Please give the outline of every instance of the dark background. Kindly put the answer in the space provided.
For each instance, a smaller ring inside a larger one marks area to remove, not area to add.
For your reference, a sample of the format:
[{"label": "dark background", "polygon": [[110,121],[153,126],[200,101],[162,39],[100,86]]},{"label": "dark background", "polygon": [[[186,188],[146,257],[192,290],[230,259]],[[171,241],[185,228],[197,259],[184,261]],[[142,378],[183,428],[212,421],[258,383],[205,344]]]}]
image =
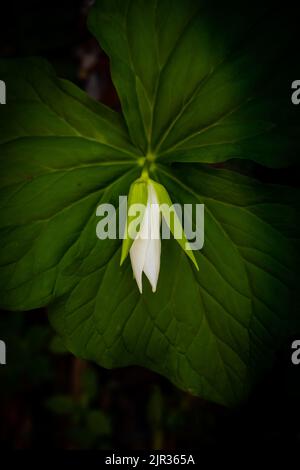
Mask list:
[{"label": "dark background", "polygon": [[[120,370],[107,370],[73,357],[65,349],[48,324],[47,311],[43,309],[24,313],[0,312],[0,337],[7,344],[7,366],[0,366],[0,447],[7,449],[49,449],[53,448],[74,449],[154,449],[177,450],[185,448],[196,449],[204,444],[255,445],[267,444],[282,445],[288,442],[300,443],[300,368],[291,364],[291,344],[294,339],[300,339],[300,332],[288,341],[278,353],[273,367],[256,386],[248,402],[236,409],[228,409],[205,401],[178,390],[163,378],[144,369],[131,367]],[[60,76],[73,81],[96,99],[119,111],[121,106],[111,80],[108,59],[86,27],[86,18],[90,2],[86,0],[37,1],[29,0],[25,2],[15,2],[1,11],[0,57],[42,56],[51,62]],[[293,171],[268,170],[249,164],[248,172],[263,181],[296,184],[299,176]]]}]

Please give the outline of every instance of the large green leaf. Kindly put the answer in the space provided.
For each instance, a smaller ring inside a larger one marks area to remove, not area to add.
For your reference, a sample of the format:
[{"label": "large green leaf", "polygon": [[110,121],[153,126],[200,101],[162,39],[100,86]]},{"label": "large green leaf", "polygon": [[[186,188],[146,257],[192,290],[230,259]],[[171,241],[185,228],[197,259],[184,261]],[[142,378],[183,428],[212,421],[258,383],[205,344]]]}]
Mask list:
[{"label": "large green leaf", "polygon": [[[172,173],[160,166],[157,176],[177,198],[179,202],[205,203],[205,245],[199,256],[199,266],[204,267],[195,273],[199,296],[203,298],[203,308],[207,317],[212,323],[212,332],[222,344],[234,350],[233,344],[239,339],[248,345],[249,373],[254,377],[267,363],[283,337],[294,330],[299,323],[299,318],[295,300],[299,279],[298,275],[300,229],[294,224],[299,216],[300,202],[298,190],[280,186],[266,185],[232,172],[207,168],[199,165],[190,170],[188,165],[179,165]],[[242,335],[242,329],[238,327],[237,320],[247,326],[248,341]],[[225,333],[228,326],[228,315],[232,316],[231,321],[237,323]],[[226,363],[226,351],[221,356]],[[228,359],[227,367],[231,367],[233,363]],[[236,349],[237,354],[242,348],[241,344]]]},{"label": "large green leaf", "polygon": [[[295,61],[297,32],[289,15],[283,15],[272,3],[272,8],[259,2],[242,2],[211,0],[98,0],[90,16],[90,28],[110,57],[113,78],[119,94],[132,139],[143,152],[151,152],[162,161],[218,162],[234,157],[251,159],[270,166],[282,166],[297,161],[300,149],[299,138],[299,118],[296,127],[297,110],[291,104],[289,95],[291,80],[299,66]],[[282,34],[286,29],[289,34]]]},{"label": "large green leaf", "polygon": [[[85,228],[90,219],[94,234],[90,241],[95,244],[97,240],[95,229],[96,208],[101,201],[118,203],[118,194],[127,194],[131,181],[139,175],[138,154],[128,141],[126,130],[119,116],[90,99],[71,84],[57,79],[49,66],[42,61],[36,60],[5,61],[1,63],[0,74],[9,86],[8,104],[0,108],[1,126],[0,140],[1,144],[0,176],[1,214],[0,226],[1,240],[1,302],[3,307],[23,310],[45,305],[63,290],[70,288],[60,283],[58,277],[76,263],[72,248],[80,238],[81,251],[77,251],[77,257],[84,258],[88,243],[83,241]],[[102,256],[105,260],[109,253],[105,251],[103,242]]]},{"label": "large green leaf", "polygon": [[[110,56],[113,78],[121,100],[124,117],[93,101],[71,83],[57,79],[50,66],[37,59],[0,62],[0,78],[7,83],[7,105],[0,107],[0,184],[1,206],[0,292],[1,306],[13,310],[25,310],[49,305],[50,320],[70,350],[78,356],[95,361],[105,367],[117,367],[135,364],[147,367],[167,377],[180,388],[222,404],[234,404],[246,397],[254,380],[271,363],[273,352],[295,327],[296,272],[299,261],[299,234],[295,222],[299,216],[299,192],[293,188],[263,184],[232,171],[208,167],[204,163],[216,163],[235,157],[254,160],[266,166],[281,166],[294,162],[297,152],[295,110],[286,91],[289,57],[285,52],[293,38],[293,31],[277,40],[275,35],[284,28],[285,17],[278,19],[274,13],[264,14],[263,9],[216,2],[184,0],[98,0],[91,11],[90,26]],[[194,252],[199,272],[175,240],[164,240],[162,246],[161,271],[155,295],[146,281],[141,296],[133,278],[129,258],[120,266],[121,240],[100,240],[96,237],[97,207],[101,202],[117,205],[119,196],[128,194],[130,186],[141,174],[144,163],[149,170],[151,178],[165,186],[173,203],[205,204],[205,244],[202,251]],[[286,68],[274,74],[279,57],[284,57]]]},{"label": "large green leaf", "polygon": [[[286,232],[289,219],[295,217],[290,205],[296,195],[285,188],[267,187],[233,173],[219,170],[211,172],[202,168],[191,171],[184,167],[185,180],[181,181],[177,175],[162,170],[157,173],[158,178],[170,189],[174,200],[194,203],[200,201],[206,205],[205,226],[206,239],[204,249],[196,256],[200,268],[198,273],[182,250],[178,249],[175,241],[164,241],[162,249],[162,266],[156,294],[152,294],[148,284],[142,296],[137,290],[129,264],[119,269],[120,248],[104,267],[99,252],[93,252],[77,272],[78,283],[74,290],[52,306],[52,322],[64,337],[69,348],[76,354],[94,360],[108,368],[136,364],[146,366],[167,376],[178,386],[198,395],[223,403],[234,403],[242,399],[248,391],[252,380],[270,359],[270,355],[293,324],[293,290],[295,286],[296,249],[290,239],[291,234]],[[91,271],[89,266],[93,259],[100,269]]]}]

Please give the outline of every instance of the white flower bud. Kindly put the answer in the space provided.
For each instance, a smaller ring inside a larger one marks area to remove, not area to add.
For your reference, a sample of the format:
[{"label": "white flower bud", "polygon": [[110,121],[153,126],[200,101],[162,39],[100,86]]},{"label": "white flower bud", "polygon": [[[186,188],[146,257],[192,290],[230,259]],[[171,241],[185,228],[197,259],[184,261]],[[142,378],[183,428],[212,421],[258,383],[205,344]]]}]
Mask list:
[{"label": "white flower bud", "polygon": [[134,275],[135,278],[140,291],[142,294],[142,274],[145,273],[152,287],[152,292],[156,291],[160,268],[161,244],[160,233],[161,217],[158,198],[153,185],[149,181],[148,186],[148,198],[146,207],[140,230],[130,249],[130,257]]}]

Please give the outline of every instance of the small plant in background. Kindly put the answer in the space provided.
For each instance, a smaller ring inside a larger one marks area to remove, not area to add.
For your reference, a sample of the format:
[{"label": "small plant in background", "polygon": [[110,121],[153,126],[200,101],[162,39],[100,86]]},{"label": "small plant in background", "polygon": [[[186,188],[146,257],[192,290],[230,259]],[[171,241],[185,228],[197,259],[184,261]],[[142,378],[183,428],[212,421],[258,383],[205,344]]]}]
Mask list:
[{"label": "small plant in background", "polygon": [[69,443],[70,448],[103,449],[111,448],[110,440],[112,432],[110,418],[105,411],[101,410],[99,406],[101,402],[100,396],[101,392],[99,386],[97,373],[86,363],[77,360],[75,364],[76,374],[75,380],[78,382],[71,394],[62,394],[54,395],[47,399],[45,404],[51,411],[61,417],[67,418],[68,422],[66,429],[66,438]]}]

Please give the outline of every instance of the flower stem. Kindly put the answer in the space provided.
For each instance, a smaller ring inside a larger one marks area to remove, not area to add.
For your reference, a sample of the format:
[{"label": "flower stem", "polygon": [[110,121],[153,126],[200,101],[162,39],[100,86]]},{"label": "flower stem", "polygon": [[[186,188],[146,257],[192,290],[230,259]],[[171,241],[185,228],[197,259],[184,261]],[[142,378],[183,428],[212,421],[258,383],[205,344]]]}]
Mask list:
[{"label": "flower stem", "polygon": [[153,167],[153,164],[155,160],[155,156],[153,153],[149,152],[148,152],[145,158],[141,176],[141,178],[147,181],[149,178],[149,174],[151,170],[151,167]]}]

